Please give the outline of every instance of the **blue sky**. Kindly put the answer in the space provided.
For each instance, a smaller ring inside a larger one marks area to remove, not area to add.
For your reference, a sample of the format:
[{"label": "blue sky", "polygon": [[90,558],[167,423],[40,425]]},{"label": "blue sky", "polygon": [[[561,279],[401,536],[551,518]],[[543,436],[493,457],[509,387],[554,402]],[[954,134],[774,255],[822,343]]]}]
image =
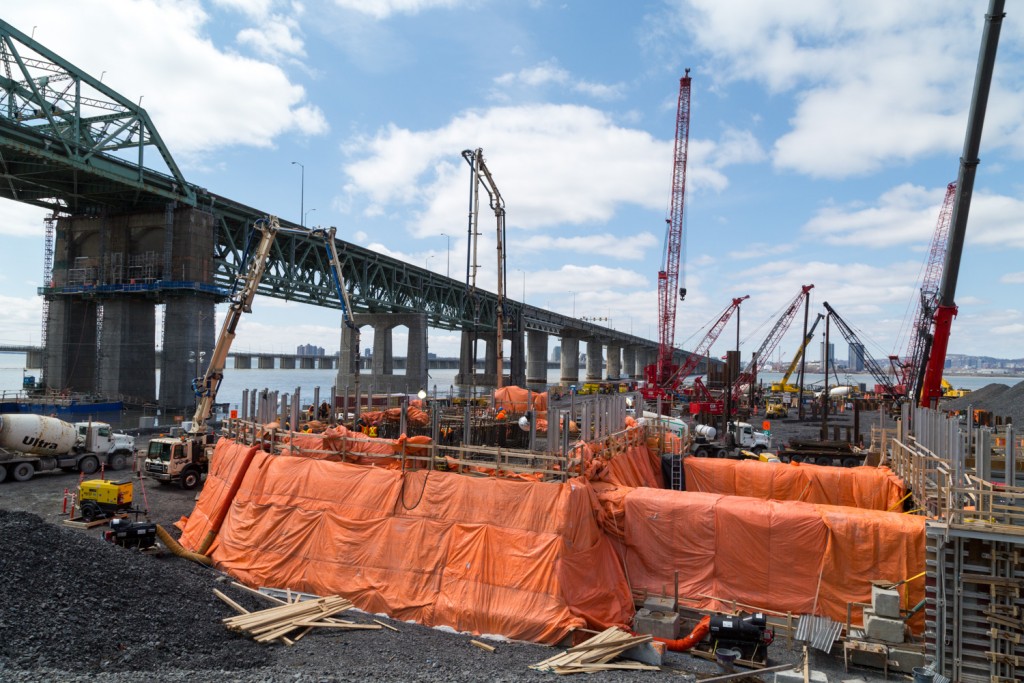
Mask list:
[{"label": "blue sky", "polygon": [[[303,165],[306,223],[337,226],[341,238],[459,278],[465,273],[468,170],[460,151],[480,146],[507,205],[508,294],[563,313],[610,319],[605,325],[657,339],[657,277],[663,258],[679,78],[689,66],[693,80],[683,275],[689,294],[678,310],[676,342],[691,347],[732,297],[750,294],[742,309],[744,356],[756,347],[802,284],[814,283],[812,311],[826,300],[859,332],[876,358],[905,350],[915,293],[947,184],[957,177],[986,3],[955,1],[684,0],[643,2],[512,0],[175,0],[40,0],[5,7],[3,18],[132,99],[140,98],[188,179],[219,194],[295,221],[300,220],[300,161]],[[1024,129],[1024,15],[1009,14],[1003,25],[960,277],[950,352],[1020,358],[1024,328]],[[0,343],[39,343],[43,210],[0,200],[0,230],[5,246],[0,295],[6,313]],[[239,327],[236,350],[289,351],[302,342],[338,349],[338,313],[262,298]],[[492,223],[484,217],[480,283],[494,287]],[[456,356],[458,336],[432,329],[430,351]],[[782,358],[791,357],[800,336],[798,321],[779,346]],[[732,330],[713,349],[721,354],[736,338]]]}]

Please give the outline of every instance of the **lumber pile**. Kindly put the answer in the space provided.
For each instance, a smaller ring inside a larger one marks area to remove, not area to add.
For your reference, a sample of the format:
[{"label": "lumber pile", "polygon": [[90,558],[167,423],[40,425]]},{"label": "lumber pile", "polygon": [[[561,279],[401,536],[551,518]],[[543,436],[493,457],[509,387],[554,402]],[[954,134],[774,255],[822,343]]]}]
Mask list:
[{"label": "lumber pile", "polygon": [[653,640],[650,634],[635,636],[624,630],[617,627],[611,627],[579,645],[570,648],[561,654],[530,666],[531,669],[555,673],[561,675],[609,670],[639,670],[658,671],[659,667],[632,661],[628,662],[612,662],[628,649]]},{"label": "lumber pile", "polygon": [[[332,616],[354,607],[352,602],[340,596],[336,595],[296,602],[288,602],[262,610],[249,612],[219,591],[214,590],[215,595],[238,612],[236,616],[226,617],[222,621],[229,629],[253,638],[256,642],[270,642],[278,640],[290,646],[313,628],[322,628],[352,630],[379,630],[382,626],[375,624],[361,624],[346,620],[333,618]],[[301,631],[295,636],[289,639],[289,634],[297,630]]]}]

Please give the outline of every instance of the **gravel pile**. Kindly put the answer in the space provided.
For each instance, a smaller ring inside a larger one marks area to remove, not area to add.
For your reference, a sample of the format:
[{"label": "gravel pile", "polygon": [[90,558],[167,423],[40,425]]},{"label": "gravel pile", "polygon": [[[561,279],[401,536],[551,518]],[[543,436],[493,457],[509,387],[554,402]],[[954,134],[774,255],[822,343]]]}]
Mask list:
[{"label": "gravel pile", "polygon": [[970,408],[991,411],[993,415],[1005,418],[1010,418],[1014,424],[1024,424],[1024,381],[1012,386],[993,383],[972,392],[963,397],[949,401],[942,402],[941,408],[945,410],[956,411]]}]

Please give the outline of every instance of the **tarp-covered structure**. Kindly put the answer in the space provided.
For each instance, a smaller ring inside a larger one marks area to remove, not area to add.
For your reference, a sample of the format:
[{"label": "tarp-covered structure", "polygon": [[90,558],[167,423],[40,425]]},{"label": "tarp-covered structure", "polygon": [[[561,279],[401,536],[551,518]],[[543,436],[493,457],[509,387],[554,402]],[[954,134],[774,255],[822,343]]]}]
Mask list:
[{"label": "tarp-covered structure", "polygon": [[[571,455],[580,464],[578,474],[564,482],[527,481],[406,467],[396,452],[413,446],[410,441],[379,445],[383,453],[335,456],[321,452],[337,436],[300,435],[279,455],[223,438],[218,444],[205,487],[183,530],[182,545],[211,556],[216,565],[251,585],[266,585],[319,594],[342,593],[362,609],[422,623],[555,644],[574,627],[600,628],[630,622],[633,612],[631,589],[660,592],[680,574],[680,595],[700,607],[728,609],[736,603],[783,612],[823,614],[844,621],[848,602],[869,602],[871,580],[897,582],[924,570],[924,521],[922,517],[844,507],[662,489],[660,459],[649,447],[639,427],[616,439],[578,444]],[[910,606],[924,596],[922,581],[905,585]]]},{"label": "tarp-covered structure", "polygon": [[686,489],[690,491],[767,499],[797,501],[884,511],[897,509],[906,494],[905,485],[888,467],[866,467],[842,468],[801,463],[768,463],[750,460],[686,457],[684,462]]}]

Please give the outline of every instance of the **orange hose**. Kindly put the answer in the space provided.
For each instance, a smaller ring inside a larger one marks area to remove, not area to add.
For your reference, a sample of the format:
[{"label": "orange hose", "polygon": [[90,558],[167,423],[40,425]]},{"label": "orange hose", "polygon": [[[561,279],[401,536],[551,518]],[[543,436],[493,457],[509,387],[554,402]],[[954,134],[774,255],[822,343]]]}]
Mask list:
[{"label": "orange hose", "polygon": [[710,628],[710,615],[704,615],[688,636],[674,640],[656,637],[652,638],[657,641],[665,643],[667,649],[674,652],[683,652],[691,650],[694,646],[704,639],[709,632]]}]

